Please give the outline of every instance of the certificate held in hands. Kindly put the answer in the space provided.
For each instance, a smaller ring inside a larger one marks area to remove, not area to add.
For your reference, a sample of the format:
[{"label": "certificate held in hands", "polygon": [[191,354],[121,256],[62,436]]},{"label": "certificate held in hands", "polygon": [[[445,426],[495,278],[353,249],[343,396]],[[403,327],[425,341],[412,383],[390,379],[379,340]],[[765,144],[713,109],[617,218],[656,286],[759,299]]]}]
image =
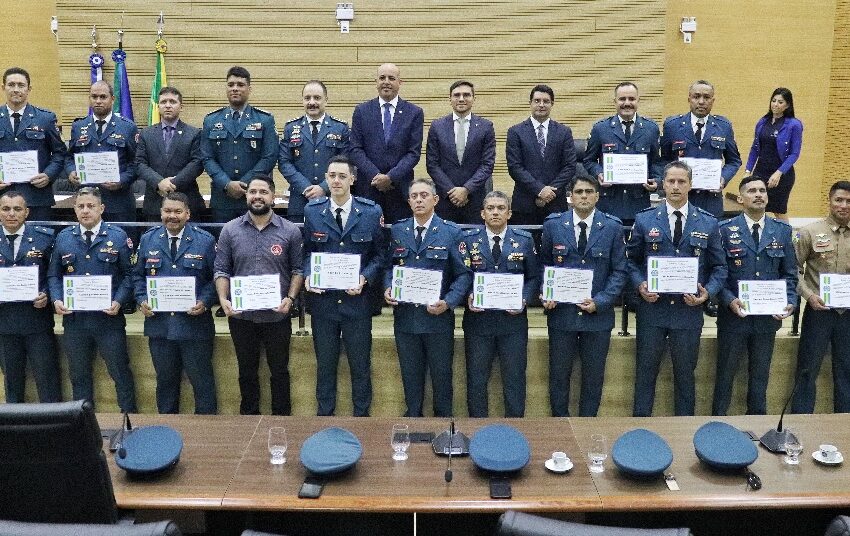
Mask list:
[{"label": "certificate held in hands", "polygon": [[475,282],[473,288],[473,306],[482,309],[507,310],[515,311],[523,309],[523,290],[524,276],[520,274],[486,273],[475,273]]},{"label": "certificate held in hands", "polygon": [[554,301],[560,303],[566,303],[579,304],[592,297],[593,275],[593,270],[556,267],[546,266],[544,270],[543,301]]},{"label": "certificate held in hands", "polygon": [[6,152],[0,153],[0,182],[7,183],[28,183],[34,177],[39,174],[38,156],[38,152],[34,150],[22,151]]},{"label": "certificate held in hands", "polygon": [[186,312],[196,305],[195,277],[186,276],[182,277],[147,277],[147,302],[153,312]]},{"label": "certificate held in hands", "polygon": [[393,270],[391,289],[391,296],[394,301],[426,305],[430,305],[440,300],[442,285],[442,271],[395,266]]},{"label": "certificate held in hands", "polygon": [[820,274],[820,297],[826,306],[832,308],[850,308],[850,274]]},{"label": "certificate held in hands", "polygon": [[120,173],[118,153],[115,151],[93,153],[89,152],[78,153],[74,155],[75,168],[77,172],[78,178],[81,184],[99,184],[120,181]]},{"label": "certificate held in hands", "polygon": [[22,266],[14,267],[0,268],[0,302],[17,302],[34,301],[37,297],[39,293],[39,270],[38,266]]},{"label": "certificate held in hands", "polygon": [[63,276],[63,299],[65,308],[72,311],[103,311],[112,307],[112,280],[110,275],[100,276]]},{"label": "certificate held in hands", "polygon": [[647,277],[648,291],[654,293],[681,294],[696,294],[698,290],[698,257],[668,257],[652,256],[647,258]]},{"label": "certificate held in hands", "polygon": [[269,310],[279,307],[282,302],[279,275],[274,274],[266,275],[244,276],[235,276],[230,278],[230,289],[232,306],[235,311]]},{"label": "certificate held in hands", "polygon": [[751,315],[785,315],[787,303],[786,287],[788,283],[783,279],[777,280],[739,280],[738,285],[738,295],[745,313]]},{"label": "certificate held in hands", "polygon": [[713,191],[720,190],[722,178],[721,173],[723,162],[721,159],[715,159],[688,157],[680,157],[679,160],[687,164],[692,170],[692,189],[712,190]]},{"label": "certificate held in hands", "polygon": [[604,182],[610,184],[643,184],[647,183],[648,175],[648,160],[646,154],[631,154],[603,153],[603,172]]},{"label": "certificate held in hands", "polygon": [[338,254],[313,252],[311,256],[312,273],[310,277],[310,286],[317,289],[330,290],[346,290],[358,287],[360,283],[360,255],[354,254]]}]

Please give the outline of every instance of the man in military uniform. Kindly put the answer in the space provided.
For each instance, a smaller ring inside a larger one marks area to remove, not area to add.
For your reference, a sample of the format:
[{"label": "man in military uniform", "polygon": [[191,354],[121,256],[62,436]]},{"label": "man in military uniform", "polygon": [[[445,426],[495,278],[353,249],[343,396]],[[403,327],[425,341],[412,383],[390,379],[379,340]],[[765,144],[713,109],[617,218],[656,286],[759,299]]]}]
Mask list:
[{"label": "man in military uniform", "polygon": [[280,142],[278,166],[283,176],[289,183],[289,203],[287,209],[287,218],[294,222],[304,222],[304,206],[310,201],[329,195],[330,191],[324,176],[331,158],[347,153],[349,141],[349,129],[346,123],[326,113],[327,89],[324,83],[318,80],[310,80],[304,86],[302,92],[305,115],[286,123]]},{"label": "man in military uniform", "polygon": [[[158,413],[179,413],[181,374],[185,371],[193,387],[196,414],[215,414],[217,410],[215,382],[212,360],[215,329],[210,309],[217,299],[213,276],[215,253],[215,240],[210,233],[194,225],[186,225],[191,216],[188,196],[181,192],[169,192],[161,203],[161,217],[163,225],[151,228],[141,238],[134,273],[135,296],[140,309],[145,316],[144,333],[149,339],[149,347],[157,377],[156,396]],[[157,276],[195,278],[196,305],[185,311],[159,311],[153,302],[157,291],[155,286],[149,290],[151,284],[155,285]]]},{"label": "man in military uniform", "polygon": [[112,112],[114,97],[112,88],[106,81],[98,81],[91,85],[89,98],[92,115],[74,121],[72,125],[69,151],[65,166],[69,182],[77,188],[81,185],[76,170],[74,155],[80,153],[117,152],[119,163],[119,177],[117,181],[98,184],[105,207],[101,217],[106,221],[131,222],[136,221],[136,208],[133,184],[136,178],[136,169],[135,158],[138,130],[133,122]]},{"label": "man in military uniform", "polygon": [[688,98],[690,109],[690,113],[668,117],[665,121],[660,145],[662,161],[668,162],[683,158],[696,158],[722,161],[719,189],[693,189],[689,195],[689,202],[711,213],[719,219],[724,216],[722,192],[724,187],[732,178],[741,166],[742,162],[735,140],[732,126],[728,119],[722,116],[710,115],[714,102],[714,86],[705,80],[699,80],[690,85]]},{"label": "man in military uniform", "polygon": [[[312,319],[314,349],[317,357],[317,374],[316,393],[319,416],[333,415],[336,407],[337,375],[341,337],[348,357],[352,386],[353,416],[368,416],[372,397],[371,371],[372,319],[366,286],[381,285],[386,262],[386,240],[382,226],[383,218],[381,209],[373,200],[351,196],[351,187],[356,179],[354,165],[344,156],[333,156],[328,167],[324,180],[330,190],[330,198],[322,197],[310,201],[305,209],[304,240],[304,269],[307,300]],[[314,267],[312,261],[312,253],[324,253],[357,255],[360,259],[359,285],[345,290],[323,289],[313,284]]]},{"label": "man in military uniform", "polygon": [[[587,142],[584,160],[584,165],[589,174],[597,178],[601,186],[598,207],[604,212],[613,215],[630,224],[635,218],[636,213],[650,206],[650,193],[658,188],[657,180],[661,177],[662,165],[659,153],[659,128],[655,122],[638,114],[639,95],[637,86],[631,82],[622,82],[614,89],[614,102],[617,113],[594,124]],[[647,182],[643,184],[634,184],[628,185],[606,182],[603,172],[603,162],[604,154],[644,154],[647,158]]]},{"label": "man in military uniform", "polygon": [[48,221],[52,219],[51,206],[55,203],[50,185],[64,173],[67,149],[61,138],[54,113],[34,106],[27,101],[31,87],[29,73],[20,67],[12,67],[5,71],[3,77],[4,90],[6,94],[6,108],[0,108],[0,152],[37,151],[39,173],[22,183],[0,183],[0,193],[8,191],[20,191],[23,195],[29,211],[29,219],[37,221]]},{"label": "man in military uniform", "polygon": [[[65,228],[57,236],[50,262],[48,276],[50,294],[56,314],[62,315],[64,328],[63,345],[68,358],[74,400],[88,400],[94,402],[92,363],[97,350],[103,357],[108,371],[115,383],[118,405],[121,411],[133,413],[137,411],[133,376],[129,364],[126,339],[126,322],[121,309],[132,298],[133,288],[131,265],[131,241],[121,228],[103,221],[104,207],[99,189],[95,187],[82,187],[74,197],[74,208],[79,224]],[[111,276],[112,306],[104,311],[75,311],[65,305],[64,277],[89,276]]]},{"label": "man in military uniform", "polygon": [[24,402],[24,396],[27,362],[33,371],[40,402],[61,402],[61,391],[58,358],[55,345],[54,320],[47,293],[47,268],[53,245],[53,231],[47,228],[26,223],[29,212],[25,199],[21,191],[7,190],[0,195],[0,219],[4,236],[0,238],[0,268],[31,267],[37,269],[38,293],[33,301],[5,301],[0,304],[0,354],[3,358],[6,402]]},{"label": "man in military uniform", "polygon": [[488,385],[494,358],[499,357],[506,417],[523,417],[525,412],[528,327],[526,306],[539,288],[539,270],[536,250],[531,232],[506,225],[511,216],[511,199],[502,191],[492,191],[485,196],[481,213],[485,226],[467,230],[458,246],[460,254],[469,258],[469,265],[474,272],[517,274],[523,277],[522,299],[523,307],[517,310],[486,310],[474,306],[472,293],[468,297],[463,322],[467,371],[467,404],[470,417],[488,417]]},{"label": "man in military uniform", "polygon": [[812,413],[815,407],[816,395],[816,383],[822,361],[827,348],[831,346],[833,379],[834,385],[833,403],[836,414],[850,412],[850,347],[847,343],[847,335],[850,330],[850,315],[845,308],[829,307],[822,298],[827,289],[821,289],[820,282],[821,275],[850,273],[850,194],[850,181],[841,180],[833,184],[829,193],[829,217],[801,228],[795,246],[799,271],[803,276],[798,285],[798,294],[807,303],[803,315],[797,362],[797,373],[800,383],[791,407],[794,413]]},{"label": "man in military uniform", "polygon": [[252,177],[256,175],[270,176],[278,157],[278,142],[274,118],[270,113],[247,104],[252,89],[250,74],[244,67],[234,66],[229,69],[226,76],[227,94],[229,105],[209,113],[204,119],[201,137],[201,147],[205,169],[212,181],[210,206],[214,222],[226,222],[244,215],[245,207],[245,192]]},{"label": "man in military uniform", "polygon": [[[653,410],[656,382],[667,339],[673,363],[674,383],[674,410],[676,415],[693,415],[695,407],[695,386],[694,373],[699,353],[699,345],[703,323],[702,304],[712,295],[718,295],[725,281],[727,270],[720,239],[717,220],[709,213],[690,204],[687,199],[692,179],[690,166],[678,160],[667,165],[663,171],[666,202],[657,208],[642,211],[637,216],[626,248],[632,285],[638,289],[640,296],[637,309],[636,366],[634,416],[650,416]],[[661,294],[650,291],[648,284],[647,258],[660,257],[692,257],[698,259],[697,292],[682,294]]]},{"label": "man in military uniform", "polygon": [[[782,320],[794,311],[797,301],[796,287],[798,282],[796,257],[793,244],[791,227],[781,220],[764,216],[768,193],[765,179],[749,175],[740,182],[738,201],[745,207],[742,214],[720,223],[721,240],[728,267],[728,276],[720,294],[721,307],[718,315],[716,379],[712,415],[726,415],[730,402],[733,383],[740,357],[746,350],[749,360],[747,414],[762,415],[766,413],[766,393],[776,331],[781,327]],[[784,280],[786,284],[787,304],[782,314],[770,315],[749,315],[739,295],[739,282],[751,280]]]},{"label": "man in military uniform", "polygon": [[540,295],[546,313],[549,338],[549,390],[552,415],[558,417],[569,416],[570,382],[574,358],[578,356],[581,363],[581,390],[579,404],[579,416],[596,416],[601,400],[607,356],[614,322],[614,305],[621,293],[628,277],[622,222],[617,218],[596,209],[600,186],[595,177],[577,178],[571,188],[572,210],[550,215],[544,222],[540,257],[546,279],[554,277],[551,267],[593,271],[590,296],[579,303],[559,303],[553,300],[551,295]]},{"label": "man in military uniform", "polygon": [[433,392],[434,416],[446,417],[452,416],[452,365],[454,350],[454,307],[464,303],[473,277],[465,262],[468,258],[461,251],[459,244],[463,234],[454,223],[443,220],[433,213],[438,200],[434,182],[426,178],[413,179],[407,199],[414,216],[400,221],[392,226],[390,248],[393,267],[399,266],[442,271],[440,300],[427,305],[397,302],[392,295],[393,270],[387,270],[384,280],[386,302],[394,307],[394,330],[407,408],[405,417],[422,417],[426,367],[430,370]]}]

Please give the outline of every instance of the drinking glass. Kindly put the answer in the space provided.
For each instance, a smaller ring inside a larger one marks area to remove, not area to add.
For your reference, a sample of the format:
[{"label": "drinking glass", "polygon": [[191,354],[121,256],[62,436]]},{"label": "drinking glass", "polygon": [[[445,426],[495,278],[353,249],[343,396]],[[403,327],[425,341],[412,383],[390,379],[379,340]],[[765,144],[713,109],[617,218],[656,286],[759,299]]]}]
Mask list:
[{"label": "drinking glass", "polygon": [[784,458],[785,463],[792,465],[797,465],[800,463],[799,456],[803,450],[803,446],[794,433],[789,429],[785,438],[785,449],[786,455]]},{"label": "drinking glass", "polygon": [[607,457],[607,442],[605,436],[601,434],[595,434],[591,436],[591,442],[590,449],[588,452],[588,458],[590,462],[589,471],[596,473],[604,472],[604,461]]},{"label": "drinking glass", "polygon": [[392,428],[391,445],[393,449],[393,459],[397,461],[402,461],[408,459],[407,449],[409,448],[410,444],[409,426],[405,424],[395,424]]},{"label": "drinking glass", "polygon": [[270,463],[274,465],[280,465],[286,462],[285,454],[288,443],[285,428],[281,427],[273,427],[269,429],[268,442],[268,446],[271,458],[270,459]]}]

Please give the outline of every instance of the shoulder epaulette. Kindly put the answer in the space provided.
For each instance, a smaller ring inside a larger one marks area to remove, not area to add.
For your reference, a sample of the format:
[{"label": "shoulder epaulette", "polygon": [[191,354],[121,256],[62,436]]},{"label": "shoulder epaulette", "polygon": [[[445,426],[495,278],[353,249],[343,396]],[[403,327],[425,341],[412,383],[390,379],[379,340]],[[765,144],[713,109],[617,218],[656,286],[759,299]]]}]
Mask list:
[{"label": "shoulder epaulette", "polygon": [[150,234],[152,234],[160,231],[163,227],[162,225],[158,225],[148,229],[148,230],[143,233],[143,236]]},{"label": "shoulder epaulette", "polygon": [[355,199],[358,201],[371,206],[375,206],[377,203],[373,200],[367,198],[356,196],[355,195]]},{"label": "shoulder epaulette", "polygon": [[697,207],[695,206],[698,212],[716,219],[716,218],[713,213],[701,208],[702,207]]},{"label": "shoulder epaulette", "polygon": [[561,218],[562,212],[555,212],[550,214],[543,220],[556,219]]},{"label": "shoulder epaulette", "polygon": [[532,235],[528,230],[516,228],[513,228],[513,230],[514,234],[525,237],[530,238],[532,238]]},{"label": "shoulder epaulette", "polygon": [[407,217],[409,218],[406,218],[399,220],[392,225],[396,225],[412,221],[413,218],[411,217]]},{"label": "shoulder epaulette", "polygon": [[206,116],[210,116],[211,115],[219,112],[223,110],[224,110],[225,107],[221,107],[219,108],[214,110],[206,114]]},{"label": "shoulder epaulette", "polygon": [[641,213],[648,212],[656,210],[657,207],[648,207],[637,212],[637,213]]},{"label": "shoulder epaulette", "polygon": [[622,225],[622,220],[616,216],[605,212],[601,212],[602,215],[607,218],[621,225]]},{"label": "shoulder epaulette", "polygon": [[719,225],[722,226],[726,225],[731,223],[734,218],[729,218],[719,222]]},{"label": "shoulder epaulette", "polygon": [[335,117],[329,114],[328,113],[328,117],[333,120],[340,123],[348,125],[347,124],[347,122],[341,119]]},{"label": "shoulder epaulette", "polygon": [[84,117],[79,117],[74,119],[72,122],[73,123],[77,123],[75,122],[82,121],[88,119],[89,116],[82,116]]},{"label": "shoulder epaulette", "polygon": [[34,230],[41,233],[51,237],[54,235],[54,231],[52,229],[40,226],[33,226]]},{"label": "shoulder epaulette", "polygon": [[469,229],[464,229],[464,236],[473,236],[479,234],[481,230],[481,228],[471,228]]},{"label": "shoulder epaulette", "polygon": [[271,113],[260,108],[254,107],[252,107],[253,110],[258,112],[259,113],[265,115],[270,116],[272,115]]},{"label": "shoulder epaulette", "polygon": [[304,116],[300,116],[287,120],[285,124],[287,125],[294,122],[298,122],[301,121]]},{"label": "shoulder epaulette", "polygon": [[792,227],[790,223],[780,219],[774,217],[770,217],[771,220],[775,222],[784,226],[791,227]]},{"label": "shoulder epaulette", "polygon": [[327,197],[323,196],[309,200],[310,201],[306,204],[309,206],[310,205],[317,205],[323,203],[327,201]]},{"label": "shoulder epaulette", "polygon": [[731,123],[726,117],[717,115],[714,115],[711,117],[721,122],[731,125]]}]

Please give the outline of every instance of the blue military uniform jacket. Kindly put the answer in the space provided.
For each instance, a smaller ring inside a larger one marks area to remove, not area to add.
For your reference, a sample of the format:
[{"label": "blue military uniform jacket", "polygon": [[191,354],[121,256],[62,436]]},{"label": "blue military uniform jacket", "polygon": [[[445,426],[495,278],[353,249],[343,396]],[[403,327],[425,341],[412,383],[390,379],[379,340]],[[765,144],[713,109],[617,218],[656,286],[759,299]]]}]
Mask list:
[{"label": "blue military uniform jacket", "polygon": [[237,122],[232,117],[232,109],[228,107],[221,108],[210,113],[204,118],[201,140],[201,147],[205,170],[212,179],[210,207],[220,209],[245,209],[245,198],[233,199],[224,192],[229,181],[234,180],[249,183],[252,177],[257,174],[270,175],[278,158],[278,142],[274,118],[269,112],[247,105]]},{"label": "blue military uniform jacket", "polygon": [[[0,107],[0,152],[30,151],[34,150],[38,151],[39,171],[49,176],[51,183],[64,176],[65,162],[67,151],[58,129],[56,115],[52,112],[27,104],[22,112],[17,132],[13,132],[7,106]],[[13,183],[3,192],[18,191],[24,195],[28,206],[52,206],[54,202],[52,189],[49,185],[42,188],[38,188],[27,183]]]},{"label": "blue military uniform jacket", "polygon": [[[721,246],[717,220],[709,213],[689,203],[687,216],[680,244],[674,244],[667,214],[667,206],[666,202],[658,207],[642,211],[637,215],[626,249],[632,285],[636,288],[647,279],[647,258],[651,256],[682,257],[698,257],[698,282],[713,296],[717,295],[723,287],[727,274],[726,260]],[[642,321],[654,326],[676,329],[700,329],[703,324],[703,308],[685,304],[682,294],[662,294],[655,303],[649,303],[638,297],[638,313]]]},{"label": "blue military uniform jacket", "polygon": [[340,232],[331,208],[330,199],[323,197],[310,201],[306,207],[304,227],[305,242],[304,277],[312,277],[311,254],[317,252],[355,254],[360,255],[360,273],[365,277],[367,284],[359,295],[352,296],[341,290],[328,290],[320,294],[310,292],[306,293],[311,315],[336,320],[367,317],[371,315],[368,287],[382,285],[387,262],[386,235],[382,226],[383,220],[381,208],[374,201],[359,197],[353,197],[351,208],[344,230]]},{"label": "blue military uniform jacket", "polygon": [[133,270],[134,291],[137,303],[148,301],[147,290],[147,278],[159,276],[187,276],[195,278],[195,288],[197,300],[202,301],[208,310],[199,315],[189,315],[184,312],[156,312],[153,317],[145,317],[144,334],[149,337],[174,340],[211,339],[215,334],[214,324],[210,309],[218,301],[214,281],[215,239],[211,234],[195,225],[187,224],[179,244],[176,257],[171,259],[169,238],[166,228],[162,225],[151,228],[142,237],[138,247],[136,264]]},{"label": "blue military uniform jacket", "polygon": [[759,244],[755,244],[750,230],[743,214],[720,223],[720,234],[728,269],[728,276],[720,294],[721,307],[718,312],[718,328],[738,332],[774,332],[781,327],[781,322],[768,315],[754,315],[741,318],[734,314],[727,306],[738,296],[738,283],[742,280],[769,280],[784,279],[786,283],[787,303],[796,305],[797,301],[796,287],[798,282],[798,273],[796,255],[792,239],[792,228],[786,222],[770,217],[765,217],[763,230],[761,230]]},{"label": "blue military uniform jacket", "polygon": [[301,193],[311,185],[320,185],[328,196],[330,192],[325,177],[329,162],[334,156],[347,154],[350,134],[348,124],[329,115],[325,115],[315,143],[313,142],[309,117],[305,116],[286,122],[279,145],[278,168],[289,184],[289,200],[287,215],[303,215],[308,200]]},{"label": "blue military uniform jacket", "polygon": [[596,313],[585,313],[576,304],[560,303],[553,310],[546,311],[548,327],[564,331],[610,331],[614,325],[614,304],[619,298],[628,278],[628,271],[622,222],[617,218],[597,209],[594,213],[592,223],[588,230],[588,241],[583,255],[579,252],[575,234],[575,222],[579,221],[573,210],[548,216],[543,225],[542,247],[540,258],[545,280],[547,267],[554,267],[593,270],[593,279],[591,295],[597,307]]},{"label": "blue military uniform jacket", "polygon": [[[663,163],[660,158],[659,149],[659,128],[655,122],[645,117],[636,115],[630,138],[627,142],[619,117],[615,115],[594,123],[588,139],[584,159],[584,166],[589,174],[597,178],[603,171],[603,155],[607,153],[630,154],[646,154],[648,162],[648,179],[654,179],[660,183],[663,171]],[[615,185],[600,189],[600,200],[597,208],[621,219],[632,220],[638,212],[650,206],[650,193],[641,185]]]},{"label": "blue military uniform jacket", "polygon": [[410,333],[434,333],[454,329],[454,315],[453,308],[465,303],[472,282],[472,273],[465,263],[466,259],[459,249],[462,233],[459,227],[434,215],[419,248],[415,247],[415,221],[412,217],[401,220],[392,226],[389,249],[393,266],[386,272],[384,283],[386,289],[391,287],[393,274],[392,267],[401,266],[443,271],[441,298],[450,306],[447,311],[439,315],[430,315],[424,305],[401,303],[394,308],[395,326],[398,331]]},{"label": "blue military uniform jacket", "polygon": [[[47,292],[47,276],[48,266],[53,246],[54,233],[51,229],[27,223],[24,227],[23,234],[18,240],[20,244],[17,255],[13,257],[13,246],[5,236],[0,237],[0,268],[7,268],[15,266],[38,266],[39,272],[39,292]],[[53,309],[50,303],[45,307],[40,309],[34,307],[33,302],[5,302],[0,304],[0,334],[15,334],[19,335],[35,333],[53,329],[54,324]]]},{"label": "blue military uniform jacket", "polygon": [[[112,276],[112,300],[124,305],[131,300],[133,293],[131,262],[132,242],[121,228],[106,222],[101,222],[100,232],[93,237],[91,247],[87,246],[78,224],[63,229],[57,236],[50,261],[48,280],[51,302],[64,299],[63,276],[108,275]],[[114,329],[126,325],[123,313],[111,316],[99,311],[85,311],[63,316],[63,326],[67,329],[71,327],[81,329]]]},{"label": "blue military uniform jacket", "polygon": [[[508,226],[501,247],[501,257],[494,260],[485,226],[466,230],[458,247],[461,254],[466,257],[473,272],[473,281],[476,272],[522,274],[524,278],[523,291],[523,300],[529,304],[539,288],[539,278],[540,274],[537,254],[532,235],[528,231]],[[493,334],[496,326],[500,332],[526,331],[528,327],[527,315],[525,308],[521,314],[513,315],[505,311],[491,310],[480,312],[465,311],[463,321],[464,330],[468,332],[488,335]]]},{"label": "blue military uniform jacket", "polygon": [[81,153],[118,152],[121,189],[114,191],[101,188],[102,200],[108,212],[135,212],[136,208],[133,184],[136,178],[136,169],[135,158],[138,130],[134,122],[113,113],[109,122],[104,125],[103,133],[98,136],[96,120],[92,115],[73,121],[69,149],[65,167],[66,174],[75,171],[74,154]]}]

